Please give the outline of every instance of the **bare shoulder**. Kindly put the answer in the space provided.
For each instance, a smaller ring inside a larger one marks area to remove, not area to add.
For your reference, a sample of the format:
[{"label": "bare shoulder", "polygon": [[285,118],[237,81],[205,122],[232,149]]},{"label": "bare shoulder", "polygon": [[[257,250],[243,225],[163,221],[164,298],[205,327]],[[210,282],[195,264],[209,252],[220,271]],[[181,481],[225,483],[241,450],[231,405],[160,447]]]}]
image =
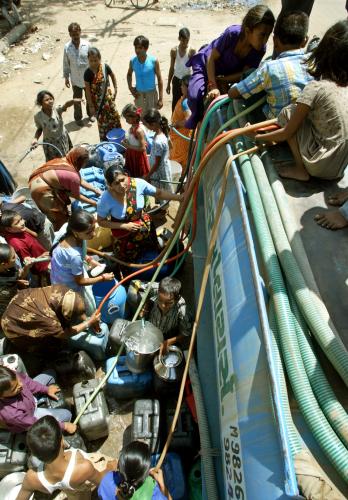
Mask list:
[{"label": "bare shoulder", "polygon": [[93,465],[90,461],[84,458],[79,454],[78,454],[76,458],[76,466],[71,479],[71,485],[76,487],[89,480],[93,480],[96,470]]},{"label": "bare shoulder", "polygon": [[172,49],[171,47],[170,53],[171,57],[174,57],[175,59],[177,52],[177,47],[173,47]]},{"label": "bare shoulder", "polygon": [[190,48],[189,53],[189,57],[192,57],[197,52],[196,49],[192,48]]}]

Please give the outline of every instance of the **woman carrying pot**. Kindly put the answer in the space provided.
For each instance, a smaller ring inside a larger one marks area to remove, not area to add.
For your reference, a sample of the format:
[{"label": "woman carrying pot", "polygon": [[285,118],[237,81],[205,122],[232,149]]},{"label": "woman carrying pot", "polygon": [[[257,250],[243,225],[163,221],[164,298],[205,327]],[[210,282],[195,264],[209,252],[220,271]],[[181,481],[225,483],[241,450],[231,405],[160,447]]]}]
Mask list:
[{"label": "woman carrying pot", "polygon": [[136,262],[141,256],[142,252],[150,249],[159,250],[155,227],[150,216],[144,210],[146,196],[152,196],[158,199],[179,201],[183,200],[183,195],[175,194],[157,188],[142,179],[129,177],[126,172],[118,166],[110,166],[105,173],[107,189],[100,198],[97,205],[98,223],[101,227],[110,228],[115,239],[114,251],[117,258],[126,262]]},{"label": "woman carrying pot", "polygon": [[100,195],[100,191],[82,179],[79,172],[82,168],[86,166],[90,155],[85,147],[75,147],[63,158],[59,158],[49,161],[42,166],[33,171],[29,179],[29,186],[32,198],[38,207],[47,217],[52,223],[55,231],[58,231],[65,222],[67,222],[69,216],[68,209],[71,197],[86,203],[96,206],[96,202],[86,197],[79,192],[81,186]]},{"label": "woman carrying pot", "polygon": [[2,317],[1,326],[5,335],[19,350],[48,352],[47,350],[56,350],[64,340],[90,328],[99,329],[100,314],[95,313],[87,320],[84,302],[80,294],[63,285],[52,285],[44,288],[31,288],[19,291],[9,304]]}]

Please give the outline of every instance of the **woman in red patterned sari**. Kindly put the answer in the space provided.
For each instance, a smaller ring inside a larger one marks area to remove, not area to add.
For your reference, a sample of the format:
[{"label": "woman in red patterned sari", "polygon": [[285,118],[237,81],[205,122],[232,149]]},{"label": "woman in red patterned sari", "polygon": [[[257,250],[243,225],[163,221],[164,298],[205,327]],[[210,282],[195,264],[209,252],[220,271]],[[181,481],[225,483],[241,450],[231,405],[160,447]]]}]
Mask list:
[{"label": "woman in red patterned sari", "polygon": [[[98,49],[93,47],[89,49],[88,56],[89,68],[85,71],[84,75],[86,96],[88,103],[91,115],[97,117],[100,141],[106,141],[106,135],[112,128],[121,128],[120,116],[117,110],[115,103],[117,92],[117,85],[116,78],[109,65],[101,62],[101,55]],[[109,80],[110,76],[114,87],[114,92],[112,92]]]},{"label": "woman in red patterned sari", "polygon": [[104,192],[99,201],[97,206],[98,220],[98,225],[111,229],[115,242],[114,241],[115,257],[126,262],[135,262],[141,257],[141,253],[150,249],[159,250],[155,228],[150,216],[144,210],[146,196],[153,196],[157,199],[181,201],[184,195],[174,194],[157,188],[142,179],[129,177],[119,166],[111,166],[105,171],[105,176],[107,184],[107,191]]}]

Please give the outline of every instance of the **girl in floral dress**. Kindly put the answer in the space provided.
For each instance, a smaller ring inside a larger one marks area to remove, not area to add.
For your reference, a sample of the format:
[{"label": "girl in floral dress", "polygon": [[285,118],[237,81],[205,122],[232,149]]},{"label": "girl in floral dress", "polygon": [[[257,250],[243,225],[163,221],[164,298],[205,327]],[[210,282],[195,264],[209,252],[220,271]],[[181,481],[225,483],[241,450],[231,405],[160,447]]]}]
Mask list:
[{"label": "girl in floral dress", "polygon": [[[107,140],[106,135],[112,128],[121,128],[120,117],[115,104],[117,92],[117,85],[116,78],[109,65],[101,63],[101,55],[98,49],[93,47],[88,50],[88,57],[89,67],[85,72],[84,76],[86,96],[88,103],[91,115],[97,118],[100,141]],[[114,92],[112,92],[109,81],[110,76],[114,88]]]}]

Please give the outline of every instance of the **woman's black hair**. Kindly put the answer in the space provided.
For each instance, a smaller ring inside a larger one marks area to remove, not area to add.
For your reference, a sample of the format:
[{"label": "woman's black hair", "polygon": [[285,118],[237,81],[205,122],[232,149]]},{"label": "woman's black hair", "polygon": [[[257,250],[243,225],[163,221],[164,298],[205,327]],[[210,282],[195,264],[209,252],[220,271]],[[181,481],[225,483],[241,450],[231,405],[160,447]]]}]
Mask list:
[{"label": "woman's black hair", "polygon": [[66,231],[64,235],[51,247],[50,252],[51,257],[54,249],[64,240],[69,236],[73,235],[74,231],[79,232],[83,232],[88,230],[95,220],[92,214],[83,209],[79,209],[73,211],[69,218]]},{"label": "woman's black hair", "polygon": [[0,224],[0,228],[6,229],[7,228],[11,227],[15,217],[19,216],[19,214],[14,210],[3,210],[1,213]]},{"label": "woman's black hair", "polygon": [[0,243],[0,264],[6,263],[10,261],[12,247],[9,245],[5,243]]},{"label": "woman's black hair", "polygon": [[123,168],[119,165],[110,165],[106,170],[104,174],[104,176],[108,185],[111,186],[115,179],[118,175],[128,175]]},{"label": "woman's black hair", "polygon": [[88,57],[93,56],[95,56],[99,58],[100,60],[101,58],[101,54],[98,48],[94,47],[92,47],[88,49]]},{"label": "woman's black hair", "polygon": [[265,5],[260,4],[253,7],[249,10],[243,19],[242,24],[241,35],[243,38],[247,27],[251,32],[256,27],[261,24],[269,26],[273,28],[275,22],[275,18],[271,10]]},{"label": "woman's black hair", "polygon": [[43,102],[45,95],[49,95],[54,101],[54,97],[53,94],[49,91],[45,90],[41,90],[37,95],[36,100],[36,104],[39,106],[41,106]]},{"label": "woman's black hair", "polygon": [[316,48],[313,51],[307,61],[309,74],[316,79],[325,79],[330,80],[341,86],[348,86],[348,20],[343,20],[336,23],[328,29]]},{"label": "woman's black hair", "polygon": [[48,464],[55,460],[59,454],[61,448],[62,432],[58,422],[52,415],[47,415],[37,420],[29,429],[27,435],[27,445],[33,455],[41,461]]},{"label": "woman's black hair", "polygon": [[149,447],[146,443],[139,441],[133,441],[123,448],[120,454],[118,464],[118,468],[122,478],[122,480],[117,489],[117,497],[124,500],[131,498],[135,492],[144,482],[148,476],[151,464],[151,452]]},{"label": "woman's black hair", "polygon": [[0,399],[4,392],[10,389],[11,385],[11,384],[16,378],[16,373],[5,366],[1,365],[0,366]]},{"label": "woman's black hair", "polygon": [[184,27],[179,30],[179,38],[188,39],[190,39],[190,33],[189,29]]},{"label": "woman's black hair", "polygon": [[160,127],[162,131],[166,136],[167,138],[169,135],[169,130],[170,132],[169,124],[167,118],[160,114],[160,113],[157,109],[153,108],[150,108],[143,116],[143,121],[149,124],[158,124]]}]

